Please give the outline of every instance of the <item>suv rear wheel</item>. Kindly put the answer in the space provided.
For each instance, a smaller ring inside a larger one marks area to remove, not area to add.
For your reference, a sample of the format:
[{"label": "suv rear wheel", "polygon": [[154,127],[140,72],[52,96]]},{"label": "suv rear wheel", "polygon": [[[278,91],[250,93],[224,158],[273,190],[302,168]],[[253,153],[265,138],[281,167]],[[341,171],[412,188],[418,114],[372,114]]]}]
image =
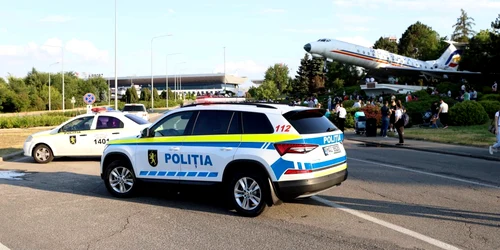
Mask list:
[{"label": "suv rear wheel", "polygon": [[131,197],[137,188],[137,181],[133,169],[125,162],[120,160],[116,160],[109,164],[106,169],[104,181],[107,189],[112,195],[116,197],[123,198]]},{"label": "suv rear wheel", "polygon": [[231,180],[228,187],[228,190],[231,203],[239,214],[249,217],[254,217],[260,215],[265,209],[267,207],[266,202],[268,191],[268,187],[262,176],[254,173],[243,172],[241,173],[236,173]]}]

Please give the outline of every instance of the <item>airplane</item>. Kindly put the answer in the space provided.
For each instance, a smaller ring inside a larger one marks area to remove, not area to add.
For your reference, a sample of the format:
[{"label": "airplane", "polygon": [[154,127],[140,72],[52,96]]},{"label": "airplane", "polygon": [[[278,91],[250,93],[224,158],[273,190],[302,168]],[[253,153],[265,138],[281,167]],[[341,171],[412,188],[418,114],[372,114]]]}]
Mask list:
[{"label": "airplane", "polygon": [[353,44],[338,40],[324,38],[317,41],[308,43],[304,46],[304,50],[316,58],[323,58],[354,65],[370,70],[379,71],[384,71],[389,74],[396,75],[400,75],[405,74],[410,75],[419,74],[439,78],[448,78],[448,75],[462,76],[467,75],[480,75],[480,72],[458,71],[458,66],[463,50],[459,49],[455,46],[464,46],[465,44],[458,43],[451,41],[446,41],[449,45],[442,55],[437,60],[424,61],[392,53],[385,50],[369,48]]}]

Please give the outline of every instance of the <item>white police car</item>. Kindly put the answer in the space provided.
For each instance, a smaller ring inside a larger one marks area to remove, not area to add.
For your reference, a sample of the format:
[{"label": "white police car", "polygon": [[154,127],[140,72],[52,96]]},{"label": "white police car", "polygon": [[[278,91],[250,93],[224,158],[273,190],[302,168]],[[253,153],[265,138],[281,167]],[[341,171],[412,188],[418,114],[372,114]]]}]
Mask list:
[{"label": "white police car", "polygon": [[247,216],[257,216],[267,207],[284,200],[311,196],[319,192],[340,184],[347,178],[346,152],[343,147],[343,133],[332,124],[324,115],[324,110],[275,104],[251,103],[234,104],[197,104],[185,106],[170,112],[159,119],[142,133],[141,138],[115,140],[108,143],[101,159],[101,176],[109,192],[116,197],[130,197],[141,183],[140,181],[155,181],[190,184],[223,184],[229,199],[240,214]]},{"label": "white police car", "polygon": [[24,156],[32,156],[37,163],[47,163],[53,160],[54,157],[67,156],[101,156],[106,143],[111,140],[120,138],[140,135],[142,130],[150,125],[150,123],[132,114],[124,114],[120,112],[106,112],[100,108],[94,108],[92,113],[80,115],[70,119],[64,123],[53,129],[36,133],[29,136],[24,144]]}]

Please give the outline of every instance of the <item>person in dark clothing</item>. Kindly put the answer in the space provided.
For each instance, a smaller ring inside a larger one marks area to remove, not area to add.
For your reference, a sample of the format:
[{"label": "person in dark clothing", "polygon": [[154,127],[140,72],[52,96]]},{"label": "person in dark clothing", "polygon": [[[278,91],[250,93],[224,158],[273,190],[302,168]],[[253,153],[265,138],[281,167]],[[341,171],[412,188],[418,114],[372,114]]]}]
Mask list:
[{"label": "person in dark clothing", "polygon": [[380,136],[385,137],[387,137],[387,132],[390,120],[391,113],[392,113],[388,106],[389,105],[388,101],[385,101],[385,103],[383,107],[381,109],[381,116],[382,122]]}]

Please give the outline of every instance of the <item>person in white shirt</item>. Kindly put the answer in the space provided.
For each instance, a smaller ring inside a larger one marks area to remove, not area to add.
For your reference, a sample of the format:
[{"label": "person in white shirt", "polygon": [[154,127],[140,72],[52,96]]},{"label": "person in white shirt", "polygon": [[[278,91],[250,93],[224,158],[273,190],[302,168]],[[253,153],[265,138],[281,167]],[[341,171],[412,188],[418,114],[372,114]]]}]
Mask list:
[{"label": "person in white shirt", "polygon": [[496,80],[492,86],[492,90],[493,92],[497,92],[497,83]]},{"label": "person in white shirt", "polygon": [[344,108],[342,103],[340,103],[338,109],[337,113],[338,117],[338,126],[341,131],[344,132],[345,124],[346,115],[347,113],[345,108]]},{"label": "person in white shirt", "polygon": [[444,129],[448,128],[448,104],[446,103],[441,99],[440,102],[441,103],[440,106],[439,111],[437,115],[437,118],[440,118],[440,122],[443,124],[444,128]]},{"label": "person in white shirt", "polygon": [[357,100],[353,105],[352,107],[355,108],[361,108],[361,100]]},{"label": "person in white shirt", "polygon": [[497,141],[494,145],[490,146],[489,147],[489,153],[492,154],[494,153],[492,152],[498,152],[498,148],[500,148],[500,134],[498,130],[500,123],[499,125],[500,120],[499,117],[500,113],[498,110],[495,114],[494,122],[495,126],[495,133],[497,140]]},{"label": "person in white shirt", "polygon": [[403,114],[403,108],[400,101],[396,104],[395,119],[395,123],[394,125],[398,134],[399,139],[399,143],[396,145],[403,145],[404,143],[404,122],[402,118]]}]

